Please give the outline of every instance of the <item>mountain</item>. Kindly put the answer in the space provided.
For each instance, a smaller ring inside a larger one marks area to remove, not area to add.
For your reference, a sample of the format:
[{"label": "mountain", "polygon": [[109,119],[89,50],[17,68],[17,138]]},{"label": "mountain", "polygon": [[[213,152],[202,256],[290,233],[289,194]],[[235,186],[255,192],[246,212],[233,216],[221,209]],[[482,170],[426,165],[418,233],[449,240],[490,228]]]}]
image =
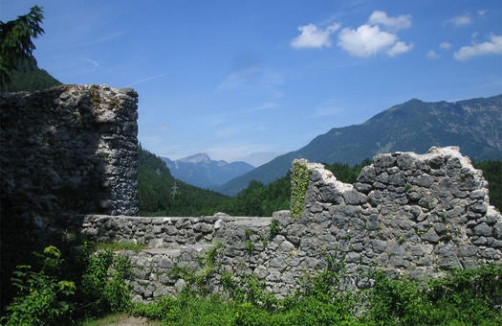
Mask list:
[{"label": "mountain", "polygon": [[140,144],[138,148],[138,156],[139,160],[138,171],[138,194],[139,200],[140,216],[158,215],[167,216],[191,216],[212,215],[221,210],[219,209],[229,198],[216,192],[196,187],[175,179],[170,172],[163,160],[154,154],[143,149]]},{"label": "mountain", "polygon": [[225,183],[254,169],[252,165],[241,161],[229,163],[223,160],[216,161],[211,159],[206,153],[200,153],[188,157],[173,161],[168,158],[162,157],[161,158],[166,164],[174,177],[187,183],[205,189],[213,189]]},{"label": "mountain", "polygon": [[8,91],[12,92],[21,91],[33,91],[53,87],[61,84],[60,82],[43,69],[38,68],[36,59],[33,57],[29,59],[18,63],[15,70],[9,71],[10,80],[3,91]]},{"label": "mountain", "polygon": [[287,153],[215,189],[223,194],[234,195],[247,186],[251,180],[257,180],[265,184],[284,176],[289,169],[293,159],[304,158],[315,162],[356,164],[379,153],[401,151],[412,151],[424,154],[431,146],[459,146],[462,153],[477,161],[502,159],[502,94],[494,97],[473,99],[454,102],[426,102],[416,99],[394,106],[374,116],[362,124],[339,128],[334,128],[312,140],[309,144],[299,150]]}]

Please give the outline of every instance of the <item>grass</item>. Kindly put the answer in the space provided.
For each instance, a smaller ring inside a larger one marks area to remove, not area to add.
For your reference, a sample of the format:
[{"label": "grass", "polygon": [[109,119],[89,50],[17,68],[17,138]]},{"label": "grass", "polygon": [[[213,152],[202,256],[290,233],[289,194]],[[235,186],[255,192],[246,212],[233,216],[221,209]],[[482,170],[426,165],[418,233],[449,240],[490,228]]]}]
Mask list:
[{"label": "grass", "polygon": [[146,248],[147,248],[147,246],[143,244],[139,244],[131,241],[116,241],[112,242],[102,242],[97,244],[97,250],[111,250],[112,252],[129,250],[134,251],[137,253],[142,250]]}]

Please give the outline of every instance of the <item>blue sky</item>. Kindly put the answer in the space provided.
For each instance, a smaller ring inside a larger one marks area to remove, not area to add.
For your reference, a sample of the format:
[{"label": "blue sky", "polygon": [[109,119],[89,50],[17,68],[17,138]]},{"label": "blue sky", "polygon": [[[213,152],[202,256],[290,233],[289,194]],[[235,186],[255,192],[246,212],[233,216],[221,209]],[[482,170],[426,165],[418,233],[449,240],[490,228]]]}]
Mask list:
[{"label": "blue sky", "polygon": [[451,101],[502,94],[502,0],[427,0],[413,1],[391,0],[376,1],[354,0],[213,0],[141,0],[0,0],[0,20],[5,22],[27,12],[35,3],[44,8],[44,35],[35,40],[37,64],[65,84],[105,84],[115,87],[132,87],[139,92],[139,139],[143,147],[158,155],[176,159],[203,152],[214,158],[229,161],[244,160],[257,166],[280,154],[301,148],[316,136],[338,127],[362,123],[383,110],[413,98],[429,101]]}]

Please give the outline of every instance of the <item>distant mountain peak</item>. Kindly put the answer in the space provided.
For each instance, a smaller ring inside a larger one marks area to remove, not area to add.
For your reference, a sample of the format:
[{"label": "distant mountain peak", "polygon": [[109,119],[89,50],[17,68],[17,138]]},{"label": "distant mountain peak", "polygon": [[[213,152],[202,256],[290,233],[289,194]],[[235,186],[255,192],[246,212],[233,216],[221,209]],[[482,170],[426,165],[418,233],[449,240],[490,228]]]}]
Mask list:
[{"label": "distant mountain peak", "polygon": [[244,162],[236,162],[228,163],[223,160],[216,161],[211,159],[206,153],[199,153],[184,158],[173,161],[165,157],[161,158],[166,164],[174,177],[189,184],[202,188],[212,189],[225,183],[232,179],[248,172],[255,168],[251,165]]},{"label": "distant mountain peak", "polygon": [[211,158],[205,153],[198,153],[178,160],[176,161],[187,163],[192,163],[196,164],[201,163],[207,163],[211,162]]}]

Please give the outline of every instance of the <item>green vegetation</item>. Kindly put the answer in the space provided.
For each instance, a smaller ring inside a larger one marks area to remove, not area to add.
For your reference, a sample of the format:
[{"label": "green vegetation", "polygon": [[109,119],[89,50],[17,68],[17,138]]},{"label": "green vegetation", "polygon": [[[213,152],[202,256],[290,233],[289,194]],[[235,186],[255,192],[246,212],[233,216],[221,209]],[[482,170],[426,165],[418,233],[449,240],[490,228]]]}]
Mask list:
[{"label": "green vegetation", "polygon": [[[291,178],[289,173],[285,176],[267,185],[255,180],[251,181],[248,186],[234,197],[225,196],[215,192],[198,188],[174,179],[164,162],[158,157],[139,146],[138,152],[139,156],[138,179],[139,187],[139,201],[140,215],[147,216],[195,216],[212,215],[217,212],[224,212],[233,216],[271,216],[274,211],[290,209],[291,187]],[[339,181],[353,183],[363,167],[369,164],[369,159],[352,167],[347,164],[336,163],[331,165],[326,165],[326,168],[334,173]],[[176,194],[173,194],[173,187],[176,183]],[[304,181],[303,187],[305,192],[307,185]]]},{"label": "green vegetation", "polygon": [[0,20],[0,91],[10,91],[35,90],[49,87],[60,84],[60,83],[45,71],[38,68],[32,53],[35,48],[32,39],[41,35],[45,32],[40,25],[44,17],[42,7],[34,6],[27,15],[23,15],[14,20],[5,23]]},{"label": "green vegetation", "polygon": [[198,188],[174,179],[166,165],[160,158],[139,146],[138,151],[139,158],[138,177],[138,186],[140,215],[147,216],[191,216],[212,215],[218,211],[218,208],[228,197],[215,192]]},{"label": "green vegetation", "polygon": [[[233,216],[271,216],[274,211],[290,209],[290,201],[292,197],[290,173],[283,177],[267,185],[255,180],[251,181],[248,186],[234,197],[229,197],[210,191],[191,186],[174,179],[163,161],[158,157],[139,147],[140,162],[138,170],[140,215],[192,216],[211,215],[220,211]],[[475,164],[476,168],[481,169],[485,178],[489,181],[490,203],[500,210],[502,206],[502,161],[487,161]],[[341,163],[325,164],[326,169],[330,170],[340,182],[354,183],[359,175],[362,168],[370,164],[371,160],[367,159],[362,162],[351,166]],[[308,180],[304,171],[305,177],[297,176],[296,183],[300,187],[300,179],[303,180],[303,194],[305,193]],[[173,198],[172,189],[175,182],[178,188],[177,193]],[[295,213],[299,217],[301,205],[297,205]],[[302,190],[298,188],[298,197]]]},{"label": "green vegetation", "polygon": [[130,290],[124,281],[129,277],[131,269],[127,257],[113,254],[111,250],[94,251],[96,247],[83,243],[75,255],[77,259],[70,261],[65,261],[60,250],[53,246],[46,247],[42,253],[33,253],[37,259],[37,266],[19,265],[14,273],[12,281],[18,292],[10,303],[5,309],[5,314],[0,320],[0,324],[5,326],[16,325],[71,325],[76,320],[105,315],[110,313],[131,311],[132,306],[130,295]]},{"label": "green vegetation", "polygon": [[488,185],[490,201],[490,204],[494,206],[502,213],[502,160],[494,161],[490,160],[488,161],[480,162],[474,164],[476,168],[482,170],[485,178],[489,183]]},{"label": "green vegetation", "polygon": [[310,173],[306,165],[301,164],[297,162],[294,162],[293,173],[292,177],[291,200],[291,214],[294,218],[299,219],[303,211],[304,201],[310,178]]},{"label": "green vegetation", "polygon": [[502,312],[498,306],[502,295],[502,266],[493,264],[482,266],[476,270],[461,271],[457,270],[446,273],[444,277],[432,279],[427,283],[405,278],[393,279],[381,271],[367,275],[375,281],[371,289],[352,292],[341,292],[337,290],[345,279],[343,268],[331,259],[326,268],[315,275],[306,275],[300,291],[283,299],[277,299],[267,291],[264,282],[251,275],[237,277],[225,272],[221,277],[225,293],[215,294],[205,289],[205,279],[217,270],[216,259],[223,245],[219,242],[204,256],[205,266],[202,272],[178,271],[180,277],[186,278],[189,284],[180,295],[162,297],[148,304],[132,304],[126,281],[130,276],[131,269],[127,258],[107,250],[95,251],[95,247],[85,244],[80,247],[79,269],[71,269],[56,247],[49,246],[40,254],[35,254],[41,264],[37,271],[29,266],[19,266],[13,280],[19,291],[0,320],[0,325],[54,325],[89,324],[89,320],[122,313],[142,316],[165,325],[474,325],[499,325],[502,321]]},{"label": "green vegetation", "polygon": [[99,243],[96,245],[96,249],[100,251],[112,251],[110,252],[123,251],[129,250],[131,251],[138,252],[146,248],[146,245],[136,243],[132,241],[126,241],[128,242],[123,241],[119,242],[115,241],[113,242],[109,242]]},{"label": "green vegetation", "polygon": [[68,301],[70,296],[74,294],[76,289],[74,282],[57,278],[63,261],[61,258],[61,252],[55,246],[50,246],[45,248],[42,254],[36,254],[42,263],[40,270],[34,271],[30,265],[20,265],[14,273],[12,280],[13,285],[18,288],[18,293],[14,298],[11,304],[6,307],[8,317],[2,317],[1,321],[7,326],[22,325],[31,325],[58,324],[67,319],[71,312],[72,307]]},{"label": "green vegetation", "polygon": [[166,325],[474,325],[498,325],[502,320],[502,312],[496,307],[502,291],[502,266],[488,265],[474,271],[453,271],[443,278],[435,279],[426,284],[405,278],[393,279],[383,273],[374,274],[375,284],[373,288],[359,292],[349,292],[345,293],[335,290],[342,280],[340,276],[342,272],[332,264],[314,277],[306,277],[303,292],[280,300],[267,293],[262,282],[251,276],[245,277],[241,282],[235,281],[229,276],[223,278],[227,293],[223,295],[203,295],[188,288],[177,297],[163,297],[149,304],[138,304],[133,309],[133,315],[146,317],[151,320],[161,321]]}]

